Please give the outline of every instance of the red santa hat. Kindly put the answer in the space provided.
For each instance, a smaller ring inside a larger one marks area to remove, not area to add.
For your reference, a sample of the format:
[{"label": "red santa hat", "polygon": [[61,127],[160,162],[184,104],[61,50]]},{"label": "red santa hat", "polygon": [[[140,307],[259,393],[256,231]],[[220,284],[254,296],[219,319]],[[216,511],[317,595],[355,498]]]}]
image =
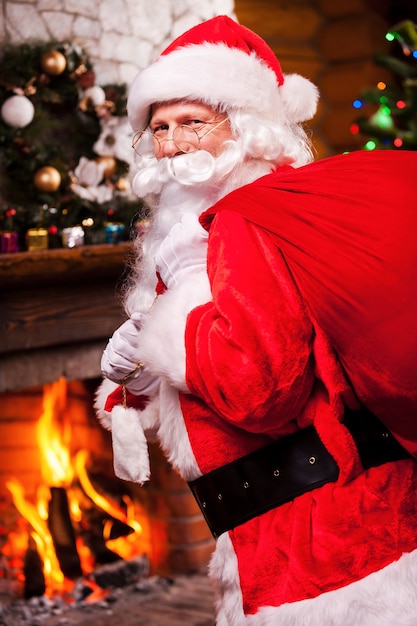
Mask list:
[{"label": "red santa hat", "polygon": [[136,131],[144,129],[149,122],[150,107],[153,103],[179,99],[198,100],[215,107],[221,105],[251,112],[263,119],[286,122],[302,122],[313,117],[317,108],[318,92],[316,86],[307,79],[297,74],[284,75],[277,57],[264,40],[255,33],[226,16],[218,16],[192,28],[173,41],[150,66],[138,74],[130,90],[127,109],[132,128]]}]

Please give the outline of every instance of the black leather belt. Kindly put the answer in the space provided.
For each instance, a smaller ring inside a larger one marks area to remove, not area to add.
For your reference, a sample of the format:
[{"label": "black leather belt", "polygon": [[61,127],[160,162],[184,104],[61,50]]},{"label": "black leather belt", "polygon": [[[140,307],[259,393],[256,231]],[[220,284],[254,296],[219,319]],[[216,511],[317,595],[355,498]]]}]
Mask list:
[{"label": "black leather belt", "polygon": [[[314,426],[309,426],[270,444],[188,483],[195,498],[214,537],[239,525],[269,510],[292,500],[299,495],[336,480],[339,474],[339,469],[334,459],[323,445]],[[358,411],[346,411],[343,423],[349,430],[356,444],[364,469],[407,458],[411,455],[402,447],[373,414],[363,408]]]}]

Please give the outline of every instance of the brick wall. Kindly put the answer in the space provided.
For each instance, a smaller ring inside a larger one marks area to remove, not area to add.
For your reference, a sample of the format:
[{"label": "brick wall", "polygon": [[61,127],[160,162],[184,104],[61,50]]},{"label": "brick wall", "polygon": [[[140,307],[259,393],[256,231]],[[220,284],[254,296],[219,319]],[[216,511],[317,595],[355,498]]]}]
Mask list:
[{"label": "brick wall", "polygon": [[207,564],[214,547],[214,540],[187,485],[177,473],[167,463],[158,446],[150,445],[150,455],[152,475],[150,483],[146,488],[148,499],[148,513],[150,517],[152,532],[152,542],[155,567],[161,572],[184,572],[196,570]]}]

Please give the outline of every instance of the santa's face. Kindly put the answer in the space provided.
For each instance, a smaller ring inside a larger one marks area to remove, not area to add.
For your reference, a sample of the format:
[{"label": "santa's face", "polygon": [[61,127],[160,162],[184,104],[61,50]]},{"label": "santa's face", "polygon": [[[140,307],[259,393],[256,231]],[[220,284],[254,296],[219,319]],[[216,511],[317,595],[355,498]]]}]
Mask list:
[{"label": "santa's face", "polygon": [[233,138],[229,122],[227,117],[206,104],[186,101],[157,104],[152,107],[149,129],[152,133],[154,138],[154,152],[157,159],[161,159],[165,157],[171,158],[183,153],[194,152],[198,150],[205,150],[213,156],[217,156],[222,152],[225,141]]},{"label": "santa's face", "polygon": [[[220,181],[233,170],[242,157],[241,152],[236,150],[236,143],[228,116],[205,103],[184,100],[156,103],[151,107],[149,127],[134,137],[133,146],[138,156],[136,162],[138,169],[133,181],[133,191],[141,198],[151,195],[158,197],[157,203],[160,207],[161,194],[169,194],[171,204],[177,189],[180,193],[202,194],[214,201],[213,193],[218,193]],[[227,155],[231,147],[234,154]]]},{"label": "santa's face", "polygon": [[[132,189],[137,196],[144,199],[159,213],[165,208],[170,212],[169,220],[163,219],[166,228],[186,212],[192,211],[198,214],[213,204],[223,196],[238,187],[268,173],[273,167],[271,163],[258,159],[249,158],[243,135],[237,122],[242,116],[239,112],[231,110],[227,113],[206,103],[186,100],[177,100],[152,104],[148,128],[135,136],[133,146],[138,156],[136,160],[137,170],[132,182]],[[247,117],[243,116],[243,123],[247,125]]]},{"label": "santa's face", "polygon": [[[130,287],[125,302],[126,310],[130,314],[134,311],[147,312],[152,305],[155,287],[155,255],[162,241],[166,237],[173,225],[180,221],[183,215],[191,212],[199,215],[227,193],[268,173],[272,167],[271,163],[249,159],[242,143],[232,132],[233,123],[225,115],[205,104],[189,102],[161,103],[152,107],[150,128],[158,137],[158,155],[153,151],[145,156],[138,151],[137,165],[138,169],[131,186],[138,197],[147,198],[150,209],[150,221],[146,233],[136,239],[135,244],[138,252]],[[174,130],[182,125],[188,125],[192,128],[198,128],[197,149],[189,152],[178,150],[172,138]],[[150,147],[147,143],[144,150]]]}]

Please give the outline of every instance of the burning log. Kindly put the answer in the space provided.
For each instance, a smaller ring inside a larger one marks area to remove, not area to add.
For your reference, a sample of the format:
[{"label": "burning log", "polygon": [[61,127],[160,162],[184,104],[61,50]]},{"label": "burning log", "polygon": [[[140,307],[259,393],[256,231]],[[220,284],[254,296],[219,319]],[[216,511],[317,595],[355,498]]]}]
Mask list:
[{"label": "burning log", "polygon": [[[94,559],[95,565],[102,565],[120,560],[121,556],[106,546],[107,537],[104,536],[104,527],[108,520],[108,516],[104,516],[101,510],[93,506],[83,508],[82,522],[79,528],[79,534],[84,544],[90,551]],[[128,526],[123,534],[126,535],[133,531]],[[109,537],[113,538],[112,533]]]},{"label": "burning log", "polygon": [[73,580],[83,575],[79,556],[77,552],[75,534],[69,511],[67,494],[65,489],[61,487],[50,487],[51,497],[49,505],[48,527],[54,544],[56,555],[60,565],[62,572],[66,578]]},{"label": "burning log", "polygon": [[149,561],[146,555],[126,560],[122,560],[96,568],[87,578],[93,581],[102,588],[123,587],[136,583],[141,578],[149,574]]},{"label": "burning log", "polygon": [[33,597],[42,596],[46,590],[46,584],[43,572],[43,565],[42,560],[40,557],[35,543],[31,537],[29,537],[29,544],[24,559],[23,571],[25,577],[24,596],[27,600]]},{"label": "burning log", "polygon": [[89,531],[89,532],[84,531],[82,534],[83,540],[86,545],[94,556],[94,560],[97,565],[111,563],[122,560],[118,554],[106,547],[102,534]]}]

